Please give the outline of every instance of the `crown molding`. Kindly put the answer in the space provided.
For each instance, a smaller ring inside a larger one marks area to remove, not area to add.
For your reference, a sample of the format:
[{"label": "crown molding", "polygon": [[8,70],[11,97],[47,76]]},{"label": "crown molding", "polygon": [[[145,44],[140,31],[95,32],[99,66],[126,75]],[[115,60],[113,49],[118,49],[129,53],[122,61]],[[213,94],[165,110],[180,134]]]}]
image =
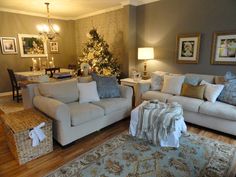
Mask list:
[{"label": "crown molding", "polygon": [[[24,15],[35,16],[40,17],[47,18],[47,15],[46,14],[36,13],[23,11],[11,9],[5,8],[0,8],[0,11],[5,12],[20,14]],[[73,20],[73,17],[64,17],[56,16],[52,16],[50,17],[54,19],[65,20]]]},{"label": "crown molding", "polygon": [[124,7],[121,5],[117,6],[115,6],[101,10],[93,12],[94,13],[90,13],[83,15],[79,16],[73,19],[74,20],[82,19],[85,18],[101,14],[117,10],[121,9]]},{"label": "crown molding", "polygon": [[121,1],[122,6],[129,5],[138,6],[151,3],[154,2],[159,1],[161,0],[127,0],[122,2]]},{"label": "crown molding", "polygon": [[[76,20],[85,18],[101,14],[117,10],[122,9],[124,6],[129,5],[138,6],[154,2],[161,1],[159,0],[126,0],[120,3],[122,5],[115,6],[108,8],[96,11],[95,12],[82,15],[75,17],[64,17],[56,16],[52,16],[50,17],[54,19],[65,20]],[[0,11],[13,13],[27,15],[40,17],[47,18],[47,15],[45,14],[29,12],[18,10],[11,9],[7,8],[1,8],[0,6]]]}]

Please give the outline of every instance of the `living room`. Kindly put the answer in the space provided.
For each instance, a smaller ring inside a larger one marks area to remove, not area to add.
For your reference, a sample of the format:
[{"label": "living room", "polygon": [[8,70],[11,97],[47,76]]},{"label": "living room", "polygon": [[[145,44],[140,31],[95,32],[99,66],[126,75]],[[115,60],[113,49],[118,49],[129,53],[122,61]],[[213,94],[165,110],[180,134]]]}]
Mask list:
[{"label": "living room", "polygon": [[[2,81],[0,87],[0,176],[144,176],[236,176],[236,101],[235,97],[236,87],[236,29],[235,12],[236,0],[134,0],[70,1],[62,0],[58,1],[0,0],[0,36],[1,40],[0,65],[0,77]],[[147,111],[140,114],[147,106],[155,106],[155,115],[159,109],[173,105],[172,118],[179,113],[181,118],[173,124],[175,132],[155,144],[156,137],[152,137],[152,143],[148,142],[149,134],[143,137],[140,121],[153,115]],[[56,77],[70,77],[60,80]],[[13,85],[15,77],[17,87]],[[9,78],[11,69],[13,76]],[[31,50],[35,47],[41,50]]]}]

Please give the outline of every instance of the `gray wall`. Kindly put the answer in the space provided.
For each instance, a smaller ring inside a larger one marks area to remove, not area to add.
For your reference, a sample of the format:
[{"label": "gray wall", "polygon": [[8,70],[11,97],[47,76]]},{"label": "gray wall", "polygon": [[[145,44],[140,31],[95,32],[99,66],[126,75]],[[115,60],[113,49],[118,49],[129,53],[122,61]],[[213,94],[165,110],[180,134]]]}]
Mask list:
[{"label": "gray wall", "polygon": [[[162,70],[179,73],[184,73],[189,72],[211,74],[219,74],[223,75],[226,71],[230,70],[235,72],[236,66],[212,65],[210,63],[212,37],[212,33],[216,31],[225,31],[236,30],[236,19],[235,21],[236,13],[236,0],[161,0],[161,1],[137,7],[137,47],[146,46],[155,46],[156,60],[148,62],[148,71]],[[175,54],[176,46],[176,35],[183,33],[194,33],[199,31],[202,35],[200,54],[200,64],[176,64],[176,52]],[[138,62],[138,69],[143,70],[143,63]]]},{"label": "gray wall", "polygon": [[[0,51],[0,93],[2,92],[11,91],[10,81],[7,72],[6,68],[11,68],[15,71],[28,71],[32,63],[31,58],[22,58],[20,55],[18,36],[19,33],[26,34],[38,34],[36,29],[36,25],[42,23],[46,23],[46,19],[44,18],[25,15],[10,13],[4,12],[0,12],[0,37],[16,37],[17,41],[18,55],[4,55]],[[59,45],[59,54],[50,54],[49,52],[49,57],[55,57],[55,65],[62,67],[67,67],[69,63],[75,63],[76,56],[75,45],[75,28],[74,21],[53,20],[53,22],[58,24],[61,29],[60,34],[60,38],[58,39]]]}]

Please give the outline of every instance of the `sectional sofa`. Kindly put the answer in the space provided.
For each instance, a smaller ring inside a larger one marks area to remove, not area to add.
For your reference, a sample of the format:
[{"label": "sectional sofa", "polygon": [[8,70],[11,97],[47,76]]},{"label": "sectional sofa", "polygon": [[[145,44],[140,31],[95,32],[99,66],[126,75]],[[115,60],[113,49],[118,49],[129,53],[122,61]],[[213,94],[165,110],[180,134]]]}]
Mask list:
[{"label": "sectional sofa", "polygon": [[[139,99],[139,103],[140,101],[145,100],[157,99],[161,101],[169,103],[172,102],[178,102],[183,106],[184,114],[185,121],[188,122],[205,127],[219,131],[234,135],[236,135],[236,106],[217,101],[214,103],[207,101],[199,99],[175,95],[164,93],[160,91],[154,91],[150,90],[151,86],[151,81],[144,83],[139,83],[136,89],[138,94],[135,95],[136,99]],[[204,75],[187,73],[185,76],[194,77],[198,77],[202,80],[204,80],[210,83],[215,83],[215,81],[223,80],[221,76],[208,75]]]}]

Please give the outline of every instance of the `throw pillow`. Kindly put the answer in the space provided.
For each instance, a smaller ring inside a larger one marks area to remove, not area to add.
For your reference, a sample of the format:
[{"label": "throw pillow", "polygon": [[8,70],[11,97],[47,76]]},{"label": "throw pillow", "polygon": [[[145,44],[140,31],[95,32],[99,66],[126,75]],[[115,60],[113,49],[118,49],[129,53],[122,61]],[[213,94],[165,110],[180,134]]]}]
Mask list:
[{"label": "throw pillow", "polygon": [[218,99],[219,101],[224,102],[229,104],[234,105],[236,106],[236,82],[228,82],[230,83],[226,83],[223,90],[219,96]]},{"label": "throw pillow", "polygon": [[77,85],[80,93],[79,96],[79,103],[86,103],[96,101],[100,101],[97,90],[97,86],[95,81],[91,81],[93,82],[85,83],[78,83]]},{"label": "throw pillow", "polygon": [[203,99],[204,95],[205,87],[207,86],[203,85],[199,85],[195,86],[190,84],[183,83],[181,92],[181,96],[192,97],[192,98]]},{"label": "throw pillow", "polygon": [[154,71],[151,75],[151,90],[156,91],[157,91],[161,90],[163,85],[164,75],[168,74],[167,72],[157,71],[155,73]]},{"label": "throw pillow", "polygon": [[194,75],[187,75],[185,78],[184,83],[194,85],[194,86],[198,85],[198,84],[200,80],[200,78]]},{"label": "throw pillow", "polygon": [[236,75],[233,73],[229,71],[227,72],[226,73],[224,77],[226,81],[232,80],[236,79]]},{"label": "throw pillow", "polygon": [[183,81],[184,83],[185,76],[178,76],[164,75],[164,81],[162,90],[161,90],[162,92],[176,95],[180,95],[182,87]]},{"label": "throw pillow", "polygon": [[93,73],[92,72],[92,77],[95,82],[96,80],[97,86],[97,88],[99,96],[101,99],[104,98],[109,98],[120,97],[119,85],[118,84],[116,77],[112,76],[113,77],[105,76],[98,76],[97,74]]},{"label": "throw pillow", "polygon": [[221,84],[215,85],[216,84],[211,84],[203,80],[202,80],[200,84],[201,85],[206,85],[205,94],[204,92],[204,97],[209,101],[214,103],[222,91],[224,87],[224,85],[219,85]]}]

